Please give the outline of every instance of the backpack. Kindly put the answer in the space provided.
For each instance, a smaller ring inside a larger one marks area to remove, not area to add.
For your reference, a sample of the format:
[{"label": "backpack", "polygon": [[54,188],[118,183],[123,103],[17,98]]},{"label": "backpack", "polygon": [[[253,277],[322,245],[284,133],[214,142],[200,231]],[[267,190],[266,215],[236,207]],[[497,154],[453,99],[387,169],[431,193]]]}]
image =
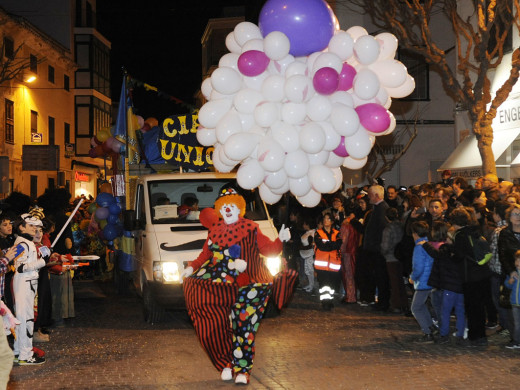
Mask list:
[{"label": "backpack", "polygon": [[469,235],[468,237],[471,246],[473,250],[473,256],[467,256],[472,258],[478,265],[483,265],[487,264],[490,260],[492,256],[492,252],[489,244],[487,240],[481,235],[477,237]]}]

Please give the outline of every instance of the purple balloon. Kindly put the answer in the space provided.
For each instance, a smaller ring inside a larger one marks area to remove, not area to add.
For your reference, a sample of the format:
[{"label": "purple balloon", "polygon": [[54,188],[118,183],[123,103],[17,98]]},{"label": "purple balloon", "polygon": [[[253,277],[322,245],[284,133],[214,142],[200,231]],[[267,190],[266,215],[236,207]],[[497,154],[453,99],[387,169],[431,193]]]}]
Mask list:
[{"label": "purple balloon", "polygon": [[95,215],[98,220],[102,220],[106,219],[109,215],[109,211],[108,208],[104,207],[100,207],[96,209],[95,214]]},{"label": "purple balloon", "polygon": [[343,64],[341,72],[339,74],[339,81],[337,90],[340,91],[346,91],[352,88],[353,84],[353,81],[356,74],[357,73],[354,67],[345,62]]},{"label": "purple balloon", "polygon": [[290,44],[290,53],[294,56],[306,56],[314,52],[321,51],[327,47],[334,33],[334,15],[324,0],[268,0],[262,8],[259,17],[259,27],[263,37],[274,31],[279,31],[285,34],[289,38]]},{"label": "purple balloon", "polygon": [[374,103],[369,103],[367,104],[361,105],[355,108],[360,120],[361,125],[369,131],[373,133],[381,133],[387,130],[390,125],[390,116],[387,110],[382,106],[378,104]]},{"label": "purple balloon", "polygon": [[345,137],[341,135],[341,139],[340,143],[337,148],[332,151],[337,155],[341,157],[348,157],[349,155],[347,151],[346,152],[345,141]]},{"label": "purple balloon", "polygon": [[246,76],[252,77],[257,76],[264,72],[269,64],[270,60],[265,53],[257,50],[250,50],[243,53],[239,56],[238,63],[238,68],[240,72]]},{"label": "purple balloon", "polygon": [[339,80],[339,76],[335,69],[329,67],[325,67],[318,70],[315,74],[313,78],[313,84],[315,91],[323,95],[329,95],[336,91],[338,86]]}]

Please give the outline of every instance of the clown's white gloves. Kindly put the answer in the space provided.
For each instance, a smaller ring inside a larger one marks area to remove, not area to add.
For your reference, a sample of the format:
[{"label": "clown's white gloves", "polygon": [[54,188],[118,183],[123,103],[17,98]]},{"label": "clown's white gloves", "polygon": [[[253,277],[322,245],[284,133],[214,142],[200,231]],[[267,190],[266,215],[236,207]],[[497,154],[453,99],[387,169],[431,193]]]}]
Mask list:
[{"label": "clown's white gloves", "polygon": [[243,272],[245,271],[247,267],[247,263],[245,260],[239,259],[235,259],[234,261],[235,265],[235,269],[239,272]]},{"label": "clown's white gloves", "polygon": [[290,230],[289,228],[285,228],[285,225],[283,224],[279,232],[279,237],[280,241],[285,242],[290,240],[291,236]]},{"label": "clown's white gloves", "polygon": [[185,268],[181,274],[181,280],[193,274],[194,271],[193,267],[189,266],[190,267]]}]

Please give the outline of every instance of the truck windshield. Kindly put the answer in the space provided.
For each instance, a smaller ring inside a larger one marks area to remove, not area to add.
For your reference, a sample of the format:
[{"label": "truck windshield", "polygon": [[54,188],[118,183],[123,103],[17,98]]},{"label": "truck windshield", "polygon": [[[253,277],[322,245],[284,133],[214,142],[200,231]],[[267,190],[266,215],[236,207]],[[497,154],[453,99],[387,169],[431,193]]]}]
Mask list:
[{"label": "truck windshield", "polygon": [[188,224],[199,223],[199,214],[202,209],[210,207],[214,207],[214,203],[221,189],[225,187],[231,187],[236,189],[239,194],[243,196],[246,201],[246,212],[244,217],[253,220],[263,220],[267,219],[267,215],[264,203],[261,199],[257,190],[250,191],[241,189],[234,180],[222,179],[210,179],[201,181],[190,179],[192,180],[161,180],[148,182],[149,203],[151,208],[152,224]]}]

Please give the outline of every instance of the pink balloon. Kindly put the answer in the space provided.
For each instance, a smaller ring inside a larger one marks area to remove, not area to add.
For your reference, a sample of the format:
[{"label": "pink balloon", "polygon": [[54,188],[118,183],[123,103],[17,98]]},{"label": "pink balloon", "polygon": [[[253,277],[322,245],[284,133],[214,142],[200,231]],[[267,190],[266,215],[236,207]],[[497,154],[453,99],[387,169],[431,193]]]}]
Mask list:
[{"label": "pink balloon", "polygon": [[355,108],[360,120],[361,125],[369,131],[373,133],[381,133],[387,130],[390,125],[390,116],[387,110],[382,106],[378,104],[374,103],[369,103],[367,104],[361,105]]},{"label": "pink balloon", "polygon": [[257,50],[250,50],[241,54],[239,58],[237,63],[239,71],[246,76],[252,77],[257,76],[264,72],[269,64],[270,60],[265,53]]},{"label": "pink balloon", "polygon": [[340,157],[348,157],[349,155],[347,151],[346,152],[345,141],[345,137],[341,135],[341,139],[340,143],[337,148],[333,150],[334,153]]},{"label": "pink balloon", "polygon": [[346,91],[352,88],[353,84],[353,81],[356,74],[357,73],[354,67],[345,62],[343,64],[341,72],[339,74],[339,81],[337,89],[339,91]]},{"label": "pink balloon", "polygon": [[323,95],[329,95],[336,91],[339,81],[339,76],[336,70],[330,67],[325,67],[318,70],[315,74],[313,78],[313,86],[317,92]]}]

